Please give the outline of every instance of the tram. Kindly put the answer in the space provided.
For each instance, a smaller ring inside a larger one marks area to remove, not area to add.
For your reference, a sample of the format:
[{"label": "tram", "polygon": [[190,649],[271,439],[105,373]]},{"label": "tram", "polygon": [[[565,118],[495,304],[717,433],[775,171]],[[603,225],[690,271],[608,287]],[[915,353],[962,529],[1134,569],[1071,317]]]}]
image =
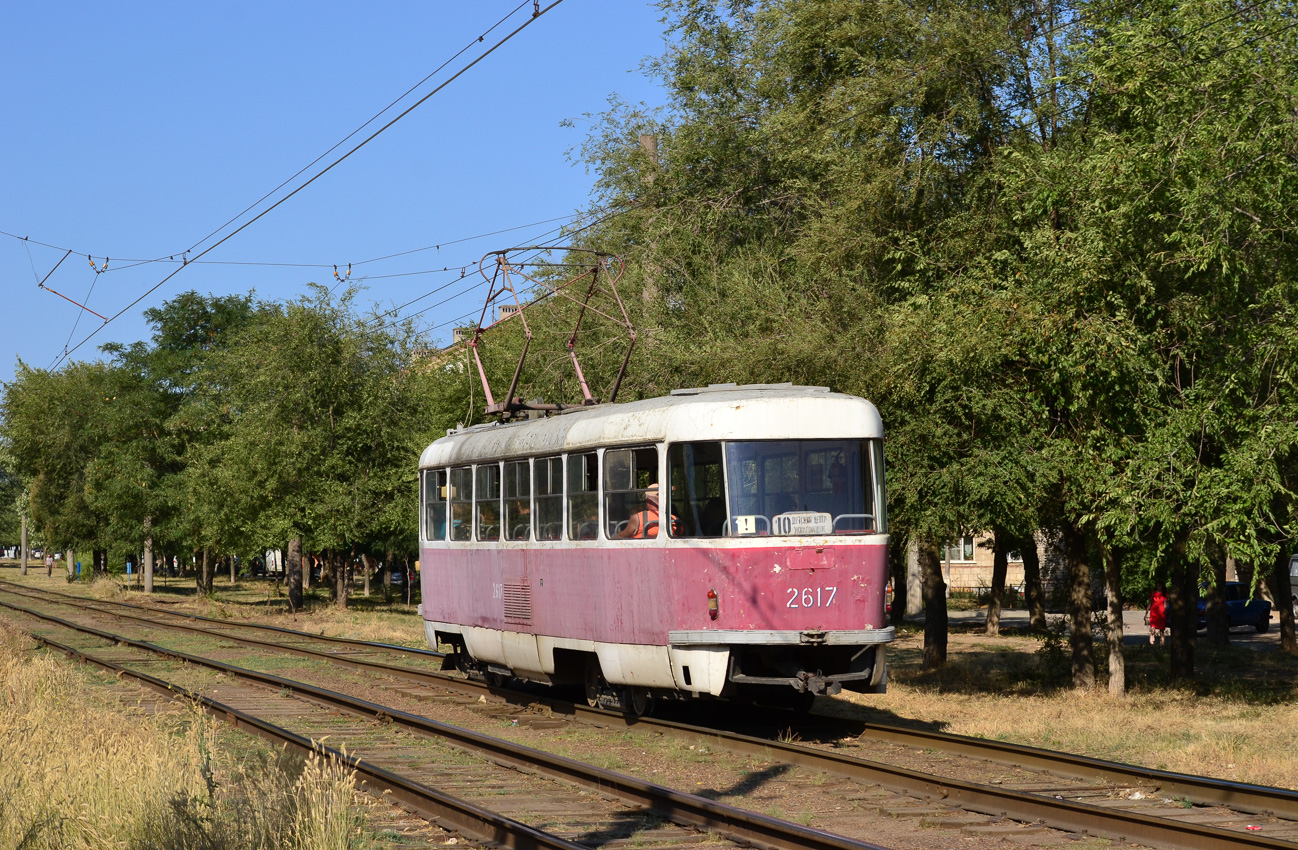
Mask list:
[{"label": "tram", "polygon": [[456,667],[491,682],[508,677],[582,688],[589,703],[642,714],[658,698],[716,697],[802,707],[818,694],[883,691],[886,685],[885,645],[895,636],[885,617],[887,535],[882,421],[870,401],[809,386],[728,384],[675,391],[668,397],[573,408],[542,418],[455,429],[426,448],[420,458],[422,615],[429,645],[450,644]]}]

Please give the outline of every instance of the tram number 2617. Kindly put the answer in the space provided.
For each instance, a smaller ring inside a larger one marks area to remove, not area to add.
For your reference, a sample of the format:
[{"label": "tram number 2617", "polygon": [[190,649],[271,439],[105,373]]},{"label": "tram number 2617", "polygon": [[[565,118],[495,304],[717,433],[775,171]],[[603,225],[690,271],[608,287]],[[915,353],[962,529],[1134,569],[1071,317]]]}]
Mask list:
[{"label": "tram number 2617", "polygon": [[788,598],[786,604],[786,608],[802,608],[827,607],[832,604],[837,592],[837,587],[818,587],[814,588],[787,588]]}]

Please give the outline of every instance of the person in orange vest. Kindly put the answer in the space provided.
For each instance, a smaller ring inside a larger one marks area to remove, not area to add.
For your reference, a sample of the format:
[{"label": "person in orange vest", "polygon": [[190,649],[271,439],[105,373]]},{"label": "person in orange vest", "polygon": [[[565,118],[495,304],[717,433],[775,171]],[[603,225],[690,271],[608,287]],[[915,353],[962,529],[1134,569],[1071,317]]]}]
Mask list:
[{"label": "person in orange vest", "polygon": [[[629,539],[657,538],[659,528],[659,489],[657,483],[653,483],[647,489],[645,495],[645,510],[632,514],[623,529],[616,534],[616,538]],[[673,530],[677,528],[677,519],[672,515]]]}]

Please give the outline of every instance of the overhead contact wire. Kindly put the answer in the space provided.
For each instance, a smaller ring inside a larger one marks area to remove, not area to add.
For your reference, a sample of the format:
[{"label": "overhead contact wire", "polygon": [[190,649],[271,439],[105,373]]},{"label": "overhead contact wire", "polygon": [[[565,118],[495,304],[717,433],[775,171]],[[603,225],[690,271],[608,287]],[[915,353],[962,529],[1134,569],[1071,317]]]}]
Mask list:
[{"label": "overhead contact wire", "polygon": [[319,179],[386,130],[453,82],[481,61],[489,56],[540,17],[564,1],[555,0],[543,9],[537,9],[531,17],[449,78],[377,130],[346,153],[284,197],[195,256],[192,260],[188,260],[140,296],[106,320],[99,328],[89,334],[61,357],[60,363],[77,350],[102,329],[138,304],[182,271],[189,263],[202,257],[250,226]]}]

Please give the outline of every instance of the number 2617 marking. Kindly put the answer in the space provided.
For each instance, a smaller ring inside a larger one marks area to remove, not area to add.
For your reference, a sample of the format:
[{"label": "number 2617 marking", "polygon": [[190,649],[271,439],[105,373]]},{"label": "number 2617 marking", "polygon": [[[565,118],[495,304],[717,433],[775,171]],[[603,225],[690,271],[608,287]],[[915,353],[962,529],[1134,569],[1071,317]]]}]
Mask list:
[{"label": "number 2617 marking", "polygon": [[837,588],[832,587],[816,588],[789,588],[787,591],[789,596],[785,606],[789,608],[800,608],[827,607],[832,604],[836,596]]}]

